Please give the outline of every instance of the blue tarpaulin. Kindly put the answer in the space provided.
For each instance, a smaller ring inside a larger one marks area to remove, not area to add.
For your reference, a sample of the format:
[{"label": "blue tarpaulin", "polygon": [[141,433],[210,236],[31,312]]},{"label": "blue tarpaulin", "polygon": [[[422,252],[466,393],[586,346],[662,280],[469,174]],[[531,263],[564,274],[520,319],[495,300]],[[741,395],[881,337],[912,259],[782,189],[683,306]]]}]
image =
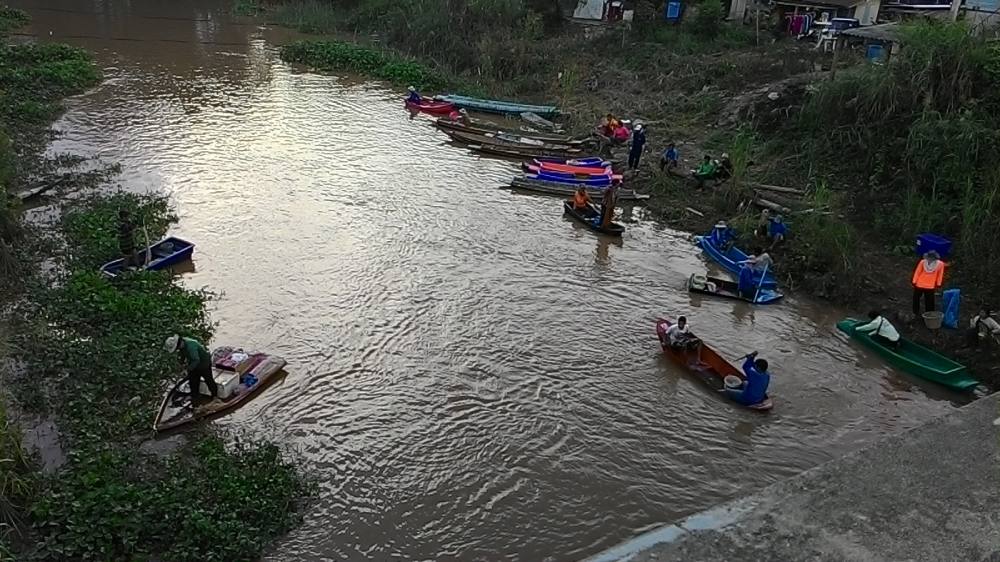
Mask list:
[{"label": "blue tarpaulin", "polygon": [[942,296],[943,316],[942,324],[946,327],[954,329],[958,327],[959,315],[960,293],[960,289],[949,289],[944,291]]}]

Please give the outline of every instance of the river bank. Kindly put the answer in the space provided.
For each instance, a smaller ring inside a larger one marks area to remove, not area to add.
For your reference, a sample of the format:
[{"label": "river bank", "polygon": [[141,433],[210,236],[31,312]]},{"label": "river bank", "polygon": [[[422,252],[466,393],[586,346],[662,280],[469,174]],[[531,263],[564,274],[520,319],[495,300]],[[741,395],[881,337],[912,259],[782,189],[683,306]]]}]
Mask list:
[{"label": "river bank", "polygon": [[[299,521],[299,504],[309,493],[309,485],[288,454],[275,444],[252,436],[205,430],[172,437],[166,444],[151,439],[149,426],[165,385],[177,378],[176,359],[161,350],[163,338],[176,332],[210,341],[214,328],[206,309],[210,293],[183,288],[166,272],[142,272],[110,280],[97,273],[98,266],[118,256],[116,222],[119,209],[129,210],[153,240],[158,240],[177,219],[166,196],[122,192],[109,188],[118,166],[92,165],[73,155],[48,156],[44,149],[53,136],[48,126],[61,114],[63,99],[98,85],[102,75],[87,51],[61,44],[7,45],[3,38],[0,89],[4,109],[0,121],[0,199],[3,274],[0,421],[0,480],[4,493],[0,505],[0,559],[11,557],[36,560],[161,558],[171,560],[250,560]],[[60,200],[39,220],[25,221],[12,194],[50,184],[59,186],[51,194],[76,193]],[[46,445],[55,461],[44,466],[27,450],[18,425],[41,419],[57,436]],[[29,22],[23,11],[0,10],[0,30],[11,31]]]},{"label": "river bank", "polygon": [[[378,75],[401,87],[413,77],[417,86],[543,103],[556,102],[567,114],[564,120],[571,131],[586,134],[607,111],[647,123],[648,150],[638,174],[627,178],[630,187],[651,193],[650,208],[669,226],[698,234],[705,232],[720,218],[741,227],[741,245],[750,249],[758,244],[751,235],[759,214],[753,185],[773,184],[803,191],[786,220],[792,230],[788,241],[773,251],[784,287],[851,308],[853,316],[862,317],[871,309],[882,310],[901,327],[906,337],[949,354],[967,365],[991,389],[1000,385],[998,345],[973,345],[965,333],[968,320],[982,306],[992,306],[993,279],[981,272],[978,244],[962,238],[960,232],[978,232],[979,228],[963,227],[928,208],[955,206],[924,194],[919,181],[912,189],[888,188],[898,180],[898,162],[874,162],[863,153],[849,160],[839,158],[824,118],[837,110],[821,106],[850,84],[877,79],[877,69],[866,68],[860,58],[841,57],[839,80],[831,80],[832,56],[787,39],[775,41],[770,31],[754,37],[741,25],[718,23],[714,31],[704,32],[705,20],[696,15],[679,28],[637,21],[630,31],[551,25],[536,29],[530,40],[515,33],[494,39],[510,48],[512,62],[499,69],[489,63],[488,49],[472,50],[461,59],[439,58],[433,45],[406,43],[333,11],[324,1],[255,4],[257,16],[311,33],[334,33],[334,39],[305,40],[285,48],[286,59],[326,70],[366,71],[345,53],[369,52],[421,72]],[[962,288],[962,311],[958,330],[930,331],[910,313],[910,276],[919,258],[912,251],[917,232],[940,231],[957,239],[945,286]],[[678,142],[684,171],[696,167],[703,154],[729,153],[737,166],[737,180],[715,188],[697,189],[690,180],[659,172],[656,161],[667,142]],[[937,48],[954,54],[975,46],[954,47],[948,32],[936,33],[920,28],[912,33],[928,53]],[[957,213],[971,216],[971,211],[989,203],[959,198]],[[858,122],[855,135],[867,135],[886,126]],[[908,72],[918,73],[920,61],[910,61]],[[784,204],[780,196],[764,193]]]}]

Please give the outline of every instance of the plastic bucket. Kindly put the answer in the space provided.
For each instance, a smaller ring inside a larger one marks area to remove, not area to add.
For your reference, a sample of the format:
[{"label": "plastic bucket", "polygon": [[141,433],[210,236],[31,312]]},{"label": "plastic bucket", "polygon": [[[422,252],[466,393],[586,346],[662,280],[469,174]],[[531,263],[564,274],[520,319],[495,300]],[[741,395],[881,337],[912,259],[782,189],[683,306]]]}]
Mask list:
[{"label": "plastic bucket", "polygon": [[724,384],[725,388],[730,389],[740,389],[743,384],[742,379],[734,375],[727,375],[724,379]]},{"label": "plastic bucket", "polygon": [[925,325],[929,329],[936,330],[941,328],[943,320],[943,313],[938,311],[929,311],[922,314]]}]

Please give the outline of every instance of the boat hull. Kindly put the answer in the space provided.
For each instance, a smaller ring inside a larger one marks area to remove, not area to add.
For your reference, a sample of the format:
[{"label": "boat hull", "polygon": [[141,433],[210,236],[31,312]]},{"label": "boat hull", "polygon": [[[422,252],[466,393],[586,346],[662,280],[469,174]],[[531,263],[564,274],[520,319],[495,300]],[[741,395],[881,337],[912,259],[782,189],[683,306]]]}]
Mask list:
[{"label": "boat hull", "polygon": [[836,328],[875,352],[893,366],[909,374],[958,390],[971,390],[980,383],[970,375],[966,367],[925,347],[901,337],[898,349],[893,349],[885,346],[867,334],[856,332],[854,327],[864,322],[848,318],[837,323]]},{"label": "boat hull", "polygon": [[692,274],[689,278],[687,285],[688,291],[694,293],[703,294],[715,297],[740,300],[754,304],[772,304],[778,302],[783,298],[783,294],[773,289],[763,288],[756,292],[756,300],[742,296],[738,290],[738,284],[732,281],[713,277],[707,277],[708,282],[715,287],[700,288],[695,287],[693,281],[697,274]]},{"label": "boat hull", "polygon": [[417,111],[435,115],[446,115],[455,110],[455,105],[446,102],[442,102],[424,99],[420,104],[407,100],[404,103],[405,107],[412,111]]},{"label": "boat hull", "polygon": [[611,236],[620,236],[624,233],[625,229],[623,225],[614,222],[610,223],[608,227],[593,224],[593,218],[600,213],[591,205],[591,212],[587,216],[576,210],[570,202],[564,202],[563,207],[566,214],[592,231]]},{"label": "boat hull", "polygon": [[[148,247],[152,260],[142,268],[148,270],[161,270],[190,259],[196,246],[192,243],[177,237],[168,237]],[[99,270],[108,277],[115,277],[121,274],[124,266],[124,259],[120,258],[103,265]],[[145,263],[147,247],[135,253],[136,263]]]},{"label": "boat hull", "polygon": [[737,368],[710,347],[703,340],[699,351],[673,349],[669,343],[666,332],[674,322],[669,319],[661,318],[656,321],[656,333],[665,355],[676,364],[687,371],[704,384],[726,398],[727,402],[755,411],[770,411],[773,407],[773,403],[770,397],[766,397],[764,401],[748,406],[741,404],[732,400],[722,391],[725,385],[724,380],[726,376],[735,376],[745,381],[745,376],[741,370]]},{"label": "boat hull", "polygon": [[438,127],[442,129],[483,135],[501,133],[505,133],[548,143],[563,144],[574,146],[579,146],[594,142],[590,139],[576,138],[565,135],[553,135],[541,133],[531,133],[519,131],[507,130],[481,122],[474,122],[470,125],[466,125],[446,118],[438,118],[435,123]]},{"label": "boat hull", "polygon": [[213,368],[218,384],[221,376],[239,376],[241,380],[249,373],[257,380],[251,384],[239,384],[237,393],[225,400],[217,399],[192,407],[186,384],[186,376],[175,383],[165,394],[153,423],[154,432],[164,432],[189,426],[203,420],[220,416],[231,412],[252,399],[279,377],[287,363],[282,357],[263,354],[248,354],[249,359],[244,366],[238,365],[230,369],[219,369],[219,359],[234,351],[232,348],[218,348],[213,353]]},{"label": "boat hull", "polygon": [[[715,248],[708,240],[708,236],[699,236],[696,241],[704,253],[733,275],[738,277],[741,267],[740,263],[750,257],[734,246],[725,251]],[[754,283],[764,288],[771,289],[777,289],[777,282],[769,270],[761,281],[761,276],[755,272],[754,277]]]},{"label": "boat hull", "polygon": [[523,104],[498,100],[492,100],[455,95],[442,95],[435,98],[436,100],[449,102],[458,107],[481,112],[505,115],[518,116],[523,113],[533,113],[544,118],[552,118],[558,114],[558,110],[555,106]]},{"label": "boat hull", "polygon": [[[554,195],[566,197],[572,196],[578,186],[576,185],[514,178],[509,186],[514,189],[528,191],[550,195]],[[616,200],[620,202],[627,201],[631,202],[644,201],[650,197],[644,194],[638,194],[629,189],[619,188],[616,194]],[[602,197],[604,188],[593,186],[583,186],[591,197],[596,199]]]},{"label": "boat hull", "polygon": [[524,174],[526,179],[537,181],[543,181],[555,183],[562,183],[576,186],[585,185],[583,186],[605,187],[618,182],[611,177],[602,177],[583,179],[576,177],[566,177],[556,174],[541,173],[537,174]]},{"label": "boat hull", "polygon": [[608,168],[612,167],[612,163],[594,155],[593,157],[573,158],[549,157],[538,157],[528,164],[542,165],[544,163],[549,163],[569,165],[578,167],[593,168]]}]

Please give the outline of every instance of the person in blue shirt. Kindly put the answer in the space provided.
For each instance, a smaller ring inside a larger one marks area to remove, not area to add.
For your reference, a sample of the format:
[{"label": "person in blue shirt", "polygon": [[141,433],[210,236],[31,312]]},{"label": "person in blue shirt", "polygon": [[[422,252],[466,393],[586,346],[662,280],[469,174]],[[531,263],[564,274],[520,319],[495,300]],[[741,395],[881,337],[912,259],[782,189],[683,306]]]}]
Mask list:
[{"label": "person in blue shirt", "polygon": [[418,104],[422,102],[422,97],[413,86],[408,86],[408,95],[406,101]]},{"label": "person in blue shirt", "polygon": [[632,133],[631,148],[628,157],[628,168],[632,170],[638,169],[639,164],[646,140],[646,134],[642,123],[637,123]]},{"label": "person in blue shirt", "polygon": [[742,388],[738,389],[725,389],[726,394],[733,400],[745,406],[750,406],[762,402],[767,396],[767,391],[771,377],[768,371],[768,362],[763,359],[757,359],[757,352],[753,352],[746,357],[742,367],[746,379]]},{"label": "person in blue shirt", "polygon": [[771,247],[773,247],[779,243],[784,241],[787,233],[787,226],[780,215],[777,215],[769,220],[767,229],[768,231],[768,237],[771,241]]},{"label": "person in blue shirt", "polygon": [[708,242],[714,247],[725,252],[729,245],[735,238],[735,234],[725,221],[719,221],[714,227],[708,238]]},{"label": "person in blue shirt", "polygon": [[660,167],[661,171],[672,171],[678,167],[679,158],[679,154],[674,143],[670,143],[661,156],[660,163]]}]

